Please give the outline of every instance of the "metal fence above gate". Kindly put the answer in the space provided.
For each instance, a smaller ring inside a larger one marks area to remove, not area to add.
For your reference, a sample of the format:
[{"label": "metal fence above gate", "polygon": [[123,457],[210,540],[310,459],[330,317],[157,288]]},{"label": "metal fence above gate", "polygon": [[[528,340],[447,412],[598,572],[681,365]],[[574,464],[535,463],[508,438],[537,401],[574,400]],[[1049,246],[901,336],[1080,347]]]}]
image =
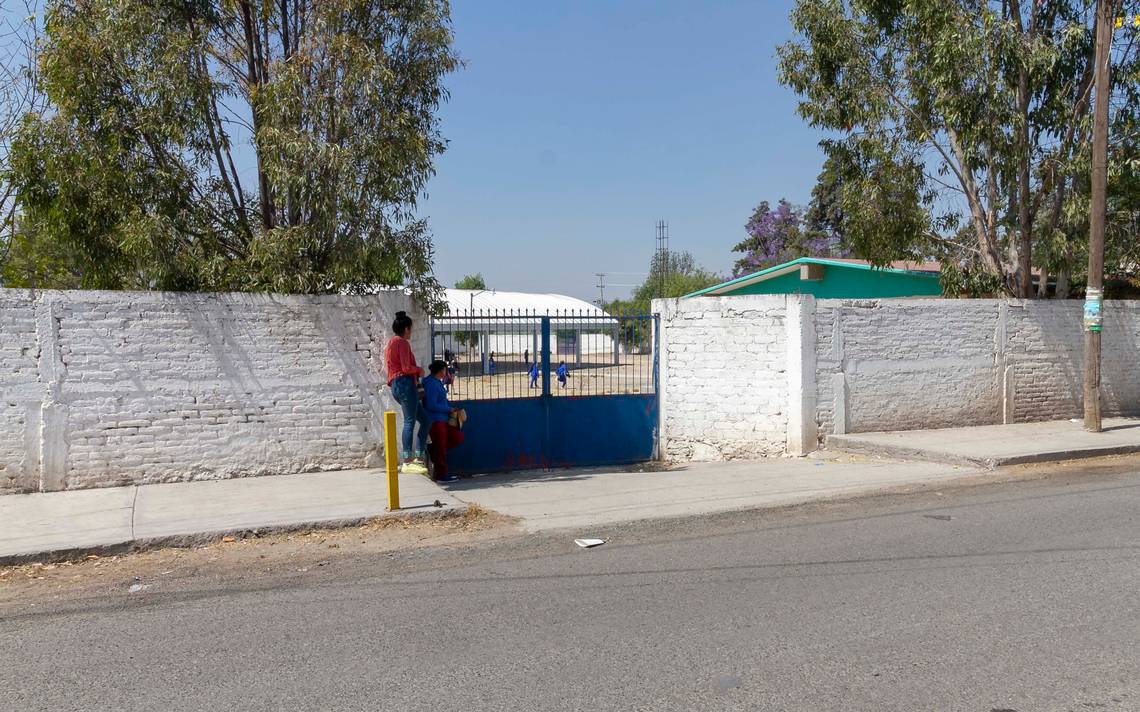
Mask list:
[{"label": "metal fence above gate", "polygon": [[653,316],[642,314],[608,314],[601,312],[560,311],[544,314],[522,311],[476,311],[454,313],[433,319],[431,326],[433,357],[448,363],[450,397],[456,400],[483,400],[538,397],[546,393],[555,396],[587,396],[655,393],[657,367],[654,340]]}]

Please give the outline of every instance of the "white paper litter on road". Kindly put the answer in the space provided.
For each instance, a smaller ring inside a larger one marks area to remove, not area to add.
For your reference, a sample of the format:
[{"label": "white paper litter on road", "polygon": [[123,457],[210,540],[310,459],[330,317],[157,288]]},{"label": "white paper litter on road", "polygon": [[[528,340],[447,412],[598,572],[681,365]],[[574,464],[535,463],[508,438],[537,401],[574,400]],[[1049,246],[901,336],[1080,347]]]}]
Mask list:
[{"label": "white paper litter on road", "polygon": [[605,540],[599,539],[575,539],[574,541],[579,547],[588,548],[599,546],[605,543]]}]

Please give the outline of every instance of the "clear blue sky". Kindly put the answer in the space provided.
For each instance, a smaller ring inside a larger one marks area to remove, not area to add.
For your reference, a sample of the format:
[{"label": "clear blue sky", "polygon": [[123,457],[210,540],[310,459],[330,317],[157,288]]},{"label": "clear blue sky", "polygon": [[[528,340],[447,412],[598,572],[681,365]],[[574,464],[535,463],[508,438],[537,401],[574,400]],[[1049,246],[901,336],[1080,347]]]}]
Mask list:
[{"label": "clear blue sky", "polygon": [[[670,222],[672,249],[691,251],[703,266],[727,274],[734,259],[729,249],[744,236],[743,227],[753,207],[763,199],[806,203],[822,162],[818,134],[795,114],[795,96],[777,83],[774,48],[790,36],[790,0],[755,2],[668,0],[545,0],[538,2],[495,0],[452,0],[457,47],[468,66],[450,78],[451,100],[442,110],[442,129],[451,146],[441,158],[420,212],[429,218],[435,236],[437,276],[449,286],[464,274],[482,271],[490,286],[503,290],[560,292],[589,299],[597,297],[595,272],[645,273],[654,245],[654,223],[659,218]],[[610,283],[641,281],[637,275],[612,275]],[[629,293],[625,288],[607,290],[607,299]]]}]

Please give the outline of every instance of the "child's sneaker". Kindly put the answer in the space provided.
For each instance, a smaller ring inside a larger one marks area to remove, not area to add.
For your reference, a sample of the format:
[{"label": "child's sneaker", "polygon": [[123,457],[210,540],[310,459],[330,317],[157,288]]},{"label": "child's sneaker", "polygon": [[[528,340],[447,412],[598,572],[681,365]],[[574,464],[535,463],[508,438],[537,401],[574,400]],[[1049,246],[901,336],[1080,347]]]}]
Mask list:
[{"label": "child's sneaker", "polygon": [[428,469],[421,460],[413,460],[403,464],[400,468],[400,473],[403,474],[428,475]]}]

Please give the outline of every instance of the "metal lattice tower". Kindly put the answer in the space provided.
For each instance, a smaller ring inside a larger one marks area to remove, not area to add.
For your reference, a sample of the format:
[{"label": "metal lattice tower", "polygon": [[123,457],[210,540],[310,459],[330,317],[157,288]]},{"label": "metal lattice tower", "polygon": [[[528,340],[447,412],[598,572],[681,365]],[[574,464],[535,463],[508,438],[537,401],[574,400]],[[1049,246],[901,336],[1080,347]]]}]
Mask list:
[{"label": "metal lattice tower", "polygon": [[658,268],[659,290],[659,296],[665,297],[665,294],[670,266],[669,261],[669,227],[667,222],[663,220],[658,220],[656,224],[656,232],[657,252],[656,256]]}]

